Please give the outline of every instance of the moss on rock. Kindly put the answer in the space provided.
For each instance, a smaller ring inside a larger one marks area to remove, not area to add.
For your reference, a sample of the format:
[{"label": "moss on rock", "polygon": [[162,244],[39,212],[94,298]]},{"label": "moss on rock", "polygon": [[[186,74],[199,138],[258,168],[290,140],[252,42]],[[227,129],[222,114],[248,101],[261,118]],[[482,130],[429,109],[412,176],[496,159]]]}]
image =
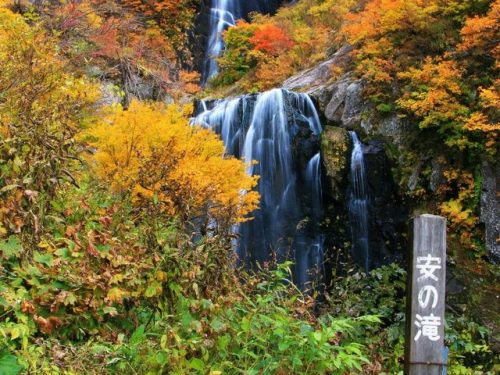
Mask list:
[{"label": "moss on rock", "polygon": [[343,128],[327,126],[323,132],[321,140],[321,149],[327,178],[331,185],[331,194],[334,199],[339,200],[345,189],[340,188],[346,183],[347,165],[350,156],[348,155],[350,144],[347,130]]}]

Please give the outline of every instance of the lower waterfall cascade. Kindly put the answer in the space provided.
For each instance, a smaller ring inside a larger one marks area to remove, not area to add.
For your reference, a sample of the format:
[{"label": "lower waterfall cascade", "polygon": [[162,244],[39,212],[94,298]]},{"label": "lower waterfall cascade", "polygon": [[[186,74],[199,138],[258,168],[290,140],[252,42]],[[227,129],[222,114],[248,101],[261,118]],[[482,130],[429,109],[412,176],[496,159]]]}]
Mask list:
[{"label": "lower waterfall cascade", "polygon": [[[326,167],[321,147],[323,128],[313,100],[306,94],[292,92],[284,89],[274,89],[266,92],[225,99],[199,101],[191,124],[209,128],[219,134],[225,145],[226,153],[246,161],[247,174],[259,176],[258,191],[261,197],[260,208],[252,214],[252,220],[239,225],[234,229],[237,239],[233,243],[240,263],[248,268],[291,259],[294,263],[293,275],[295,283],[302,289],[306,290],[329,281],[327,273],[336,267],[329,248],[343,249],[350,240],[350,257],[367,273],[373,269],[403,258],[405,239],[399,234],[404,232],[406,216],[397,196],[390,169],[389,163],[382,144],[372,141],[363,145],[355,131],[348,131],[351,145],[345,179],[348,183],[339,191],[333,212],[330,192],[326,191],[327,182],[323,180],[323,171]],[[334,228],[331,223],[334,218],[345,217],[345,221],[337,221]]]},{"label": "lower waterfall cascade", "polygon": [[232,99],[207,102],[202,102],[197,116],[191,122],[212,129],[220,135],[226,146],[227,153],[247,161],[247,173],[261,176],[257,189],[261,196],[260,208],[252,215],[253,219],[240,225],[237,229],[239,239],[236,248],[240,261],[249,267],[274,260],[281,262],[289,258],[295,262],[294,277],[296,284],[303,289],[308,289],[311,284],[318,283],[322,276],[324,235],[319,227],[322,219],[321,168],[319,145],[319,139],[322,128],[316,108],[308,95],[295,93],[280,89],[275,89],[259,94],[252,94]]}]

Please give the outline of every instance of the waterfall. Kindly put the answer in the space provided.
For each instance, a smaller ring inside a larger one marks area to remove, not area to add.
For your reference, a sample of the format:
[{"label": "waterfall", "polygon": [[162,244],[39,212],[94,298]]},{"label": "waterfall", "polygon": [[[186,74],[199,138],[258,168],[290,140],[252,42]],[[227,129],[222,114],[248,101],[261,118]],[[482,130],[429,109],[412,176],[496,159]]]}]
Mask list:
[{"label": "waterfall", "polygon": [[369,238],[368,227],[368,190],[365,171],[365,166],[363,152],[363,145],[359,140],[357,134],[351,130],[350,135],[352,140],[353,146],[351,158],[350,173],[350,196],[348,206],[351,230],[353,253],[356,260],[359,264],[364,264],[365,272],[369,272],[370,267]]},{"label": "waterfall", "polygon": [[[298,272],[298,285],[304,288],[308,281],[312,279],[316,285],[319,285],[324,275],[324,256],[323,252],[324,236],[320,231],[315,231],[313,238],[309,238],[306,242],[301,253],[304,256],[302,262],[297,262]],[[310,225],[314,228],[319,228],[321,220],[323,219],[323,206],[321,176],[321,156],[319,151],[310,160],[307,165],[306,176],[306,183],[307,189],[310,194],[311,209],[310,220]]]},{"label": "waterfall", "polygon": [[321,157],[319,152],[312,157],[307,166],[306,177],[306,181],[309,186],[312,195],[313,211],[316,214],[321,216],[323,208],[322,207],[323,202],[322,201],[321,178]]},{"label": "waterfall", "polygon": [[239,240],[236,249],[240,260],[250,267],[258,263],[263,264],[275,258],[280,262],[290,258],[295,261],[294,277],[297,284],[305,291],[312,282],[317,283],[321,276],[323,257],[323,236],[320,230],[320,223],[322,217],[321,168],[319,149],[319,138],[321,126],[317,112],[308,95],[293,93],[278,88],[258,95],[253,94],[233,99],[216,101],[202,104],[203,110],[191,122],[210,128],[220,135],[226,146],[227,153],[242,159],[247,163],[247,174],[260,176],[257,188],[261,196],[260,208],[253,214],[253,220],[241,224],[238,229]]},{"label": "waterfall", "polygon": [[210,12],[210,26],[206,53],[205,64],[203,73],[202,82],[204,84],[218,72],[218,65],[216,60],[220,55],[224,47],[222,32],[227,29],[227,28],[236,24],[236,20],[242,17],[240,2],[236,0],[212,0]]},{"label": "waterfall", "polygon": [[221,54],[224,48],[223,33],[227,28],[235,25],[238,19],[247,18],[251,12],[272,13],[276,10],[281,1],[275,0],[211,0],[209,19],[209,28],[201,81],[202,85],[205,85],[207,81],[218,73],[218,69],[217,59]]}]

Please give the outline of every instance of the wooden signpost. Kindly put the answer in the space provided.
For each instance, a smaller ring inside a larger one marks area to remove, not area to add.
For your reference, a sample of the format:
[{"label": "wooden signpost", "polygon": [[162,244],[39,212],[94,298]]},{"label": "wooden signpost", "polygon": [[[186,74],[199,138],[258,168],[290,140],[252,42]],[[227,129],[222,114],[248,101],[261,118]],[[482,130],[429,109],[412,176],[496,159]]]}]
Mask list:
[{"label": "wooden signpost", "polygon": [[443,217],[425,214],[413,219],[413,250],[410,257],[408,277],[406,316],[405,375],[439,375],[446,374],[446,363],[444,343],[445,284],[446,274],[446,221]]}]

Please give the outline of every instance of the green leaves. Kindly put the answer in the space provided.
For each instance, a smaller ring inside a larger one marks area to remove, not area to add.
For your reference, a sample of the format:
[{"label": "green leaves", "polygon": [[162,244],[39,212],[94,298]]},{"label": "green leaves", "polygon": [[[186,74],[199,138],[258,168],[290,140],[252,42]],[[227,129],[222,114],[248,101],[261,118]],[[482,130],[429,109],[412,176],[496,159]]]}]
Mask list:
[{"label": "green leaves", "polygon": [[45,265],[50,267],[53,263],[53,257],[52,255],[47,253],[43,253],[36,251],[33,257],[34,261]]},{"label": "green leaves", "polygon": [[0,241],[0,250],[2,253],[2,257],[7,260],[12,258],[17,257],[21,254],[22,248],[21,244],[16,236],[11,236],[6,240]]},{"label": "green leaves", "polygon": [[152,281],[147,288],[145,292],[145,296],[149,298],[156,296],[161,294],[163,289],[161,284],[160,283],[156,281]]},{"label": "green leaves", "polygon": [[193,358],[189,363],[191,368],[192,368],[201,372],[203,372],[205,368],[205,364],[204,363],[201,359],[195,358]]},{"label": "green leaves", "polygon": [[19,365],[16,357],[4,349],[4,350],[0,351],[0,375],[15,375],[19,374],[23,367]]}]

